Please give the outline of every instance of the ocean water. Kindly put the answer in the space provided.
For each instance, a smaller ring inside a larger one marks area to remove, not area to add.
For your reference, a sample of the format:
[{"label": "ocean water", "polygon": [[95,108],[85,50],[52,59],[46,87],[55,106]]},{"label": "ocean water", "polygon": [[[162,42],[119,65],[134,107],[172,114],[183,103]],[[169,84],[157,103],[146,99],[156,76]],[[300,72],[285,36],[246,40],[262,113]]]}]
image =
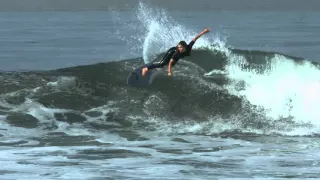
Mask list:
[{"label": "ocean water", "polygon": [[[128,3],[120,9],[110,7],[101,11],[58,11],[0,12],[0,83],[0,179],[163,179],[295,179],[320,178],[320,115],[318,111],[320,99],[320,72],[319,67],[320,27],[319,12],[302,4],[300,8],[289,8],[280,3],[277,9],[257,2],[250,6],[232,4],[214,4],[207,1],[195,4],[163,3],[157,1]],[[136,88],[127,85],[126,80],[131,71],[143,64],[157,58],[161,58],[165,51],[181,40],[189,41],[204,28],[209,26],[213,30],[199,39],[194,46],[191,56],[181,60],[173,69],[173,77],[168,77],[165,70],[158,75],[150,87]]]}]

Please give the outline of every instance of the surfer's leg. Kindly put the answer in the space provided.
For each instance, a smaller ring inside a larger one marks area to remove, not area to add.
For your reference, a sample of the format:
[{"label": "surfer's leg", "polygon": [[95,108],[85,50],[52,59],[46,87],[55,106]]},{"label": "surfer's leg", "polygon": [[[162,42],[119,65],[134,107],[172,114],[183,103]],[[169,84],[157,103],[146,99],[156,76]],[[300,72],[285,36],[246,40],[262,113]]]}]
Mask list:
[{"label": "surfer's leg", "polygon": [[158,62],[154,63],[152,63],[152,64],[142,69],[142,75],[144,76],[147,72],[147,71],[155,68],[159,68],[163,67],[163,64],[162,64]]},{"label": "surfer's leg", "polygon": [[166,65],[168,64],[168,60],[167,62],[164,58],[163,60],[159,62],[155,62],[146,67],[142,69],[142,75],[144,76],[147,72],[149,70],[156,68],[162,68]]},{"label": "surfer's leg", "polygon": [[147,66],[148,70],[156,68],[160,68],[164,67],[165,64],[164,64],[160,62],[155,62],[157,63],[152,63],[151,65]]}]

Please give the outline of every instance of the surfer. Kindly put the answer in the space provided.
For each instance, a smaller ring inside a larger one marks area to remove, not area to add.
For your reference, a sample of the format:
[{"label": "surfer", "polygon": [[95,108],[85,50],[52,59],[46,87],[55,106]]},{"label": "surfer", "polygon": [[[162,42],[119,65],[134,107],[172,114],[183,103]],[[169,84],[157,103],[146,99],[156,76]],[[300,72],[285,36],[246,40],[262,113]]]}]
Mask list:
[{"label": "surfer", "polygon": [[184,57],[186,56],[190,56],[191,51],[192,47],[198,38],[202,36],[204,34],[209,32],[210,30],[209,26],[208,28],[205,29],[192,39],[192,41],[188,44],[184,41],[180,41],[176,47],[173,47],[168,50],[160,62],[155,62],[146,67],[142,69],[142,74],[144,77],[148,70],[156,68],[161,68],[165,66],[166,65],[168,65],[168,76],[171,76],[172,74],[171,69],[176,63],[179,59]]}]

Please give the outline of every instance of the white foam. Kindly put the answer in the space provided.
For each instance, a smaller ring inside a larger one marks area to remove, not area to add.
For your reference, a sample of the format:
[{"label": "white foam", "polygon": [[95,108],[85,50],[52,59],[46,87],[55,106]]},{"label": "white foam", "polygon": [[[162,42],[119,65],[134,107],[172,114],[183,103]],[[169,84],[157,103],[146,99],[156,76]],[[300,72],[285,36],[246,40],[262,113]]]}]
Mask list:
[{"label": "white foam", "polygon": [[32,141],[27,140],[28,137],[35,137],[43,135],[43,134],[47,132],[39,128],[33,128],[31,129],[22,127],[18,127],[12,126],[5,121],[6,117],[7,116],[2,116],[0,120],[0,125],[1,129],[0,131],[3,136],[4,136],[1,140],[1,142],[17,142],[21,140],[25,140],[30,141],[27,143],[35,143],[37,142],[30,140]]},{"label": "white foam", "polygon": [[[260,106],[268,110],[266,115],[276,120],[282,117],[288,117],[293,116],[296,122],[310,123],[319,127],[320,123],[319,121],[320,115],[317,108],[320,104],[320,72],[318,68],[306,61],[300,64],[296,63],[292,60],[280,55],[277,55],[271,59],[271,69],[261,74],[254,71],[241,69],[240,63],[233,63],[237,60],[245,61],[245,57],[236,57],[237,59],[227,66],[228,73],[228,77],[235,81],[227,87],[230,93],[245,98],[252,104]],[[236,90],[237,84],[240,80],[245,83],[244,89],[240,91]]]},{"label": "white foam", "polygon": [[56,87],[62,88],[63,87],[67,87],[69,86],[74,82],[75,78],[75,77],[60,76],[57,81],[49,82],[46,84],[47,86]]},{"label": "white foam", "polygon": [[[161,118],[153,116],[150,116],[147,118],[135,116],[130,116],[131,123],[143,119],[143,121],[148,122],[148,127],[145,127],[145,129],[151,129],[156,128],[156,132],[153,133],[163,136],[163,135],[192,133],[190,134],[202,134],[209,135],[218,134],[225,131],[231,131],[237,129],[241,129],[242,125],[242,119],[237,120],[238,117],[231,117],[230,120],[222,119],[221,117],[217,116],[210,117],[202,121],[198,121],[191,119],[180,119],[179,121],[167,119],[166,117]],[[242,129],[243,132],[254,132],[262,135],[262,130]],[[142,134],[144,135],[147,133],[147,137],[153,136],[150,134],[141,130]]]}]

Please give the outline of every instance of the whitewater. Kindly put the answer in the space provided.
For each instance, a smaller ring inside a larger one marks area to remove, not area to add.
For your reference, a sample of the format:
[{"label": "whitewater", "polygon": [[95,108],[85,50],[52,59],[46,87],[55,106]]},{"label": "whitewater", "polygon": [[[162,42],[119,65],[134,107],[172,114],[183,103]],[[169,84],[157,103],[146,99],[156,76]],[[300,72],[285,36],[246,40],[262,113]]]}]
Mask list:
[{"label": "whitewater", "polygon": [[[112,61],[77,65],[47,70],[11,71],[0,72],[1,91],[0,98],[0,179],[191,179],[249,179],[320,178],[320,154],[318,150],[320,146],[319,135],[320,131],[319,114],[317,110],[320,101],[320,72],[318,63],[307,59],[273,51],[239,49],[228,44],[228,38],[214,30],[200,38],[196,43],[190,57],[180,60],[173,70],[173,77],[168,77],[165,70],[161,71],[152,84],[146,88],[136,88],[126,85],[126,79],[131,71],[143,64],[162,57],[166,50],[181,40],[190,41],[202,28],[189,28],[188,24],[179,23],[165,10],[139,2],[133,12],[134,16],[123,16],[120,12],[111,10],[109,14],[89,12],[79,13],[68,18],[77,22],[88,13],[89,17],[110,16],[113,24],[123,24],[133,30],[129,37],[116,30],[119,39],[126,42],[124,49],[137,56]],[[38,46],[45,50],[48,42],[55,41],[60,38],[49,40],[44,35],[43,39],[31,41],[30,46]],[[69,35],[71,40],[76,41],[71,32],[59,31],[71,25],[69,19],[66,24],[55,30],[65,36]],[[62,15],[57,12],[41,15],[59,19]],[[46,27],[38,27],[40,32],[54,31]],[[82,30],[78,38],[90,32],[89,28]],[[103,18],[97,26],[102,26]],[[34,14],[32,19],[40,14]]]}]

